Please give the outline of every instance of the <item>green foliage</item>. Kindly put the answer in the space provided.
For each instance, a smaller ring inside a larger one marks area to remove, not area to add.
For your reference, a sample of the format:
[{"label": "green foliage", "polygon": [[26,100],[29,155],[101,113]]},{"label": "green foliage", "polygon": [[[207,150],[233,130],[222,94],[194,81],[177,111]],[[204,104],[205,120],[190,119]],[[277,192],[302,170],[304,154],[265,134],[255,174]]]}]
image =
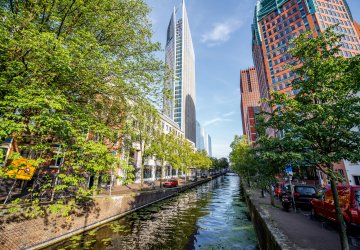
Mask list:
[{"label": "green foliage", "polygon": [[123,171],[123,176],[121,178],[123,186],[134,182],[135,177],[134,172],[135,169],[133,165],[130,164],[129,165],[127,161],[121,161],[121,168]]},{"label": "green foliage", "polygon": [[[0,101],[0,141],[9,137],[13,138],[15,151],[28,151],[26,158],[36,161],[39,175],[45,175],[49,172],[47,168],[50,162],[56,160],[54,145],[61,145],[61,155],[64,159],[61,164],[55,189],[50,192],[66,191],[68,187],[74,187],[77,196],[88,194],[85,190],[88,176],[108,175],[119,163],[112,151],[116,150],[119,156],[122,148],[114,146],[125,141],[125,124],[131,114],[130,110],[133,103],[138,103],[137,108],[141,110],[148,105],[143,100],[149,100],[153,103],[160,102],[163,83],[163,63],[155,59],[154,52],[159,50],[160,46],[151,42],[151,26],[148,16],[150,10],[144,1],[123,1],[119,0],[91,1],[32,1],[0,1]],[[66,204],[59,203],[51,208],[52,211],[60,211],[59,207]],[[127,165],[123,165],[126,173],[132,172]],[[4,172],[1,168],[0,177],[4,177]]]},{"label": "green foliage", "polygon": [[205,150],[201,150],[194,152],[192,155],[192,166],[198,169],[208,169],[211,167],[212,163],[212,162],[208,156]]},{"label": "green foliage", "polygon": [[230,168],[241,176],[246,177],[248,178],[256,174],[256,168],[253,166],[258,163],[257,162],[254,158],[252,153],[251,152],[251,146],[245,136],[241,137],[237,135],[235,135],[234,139],[230,146],[231,147],[230,158],[231,166]]}]

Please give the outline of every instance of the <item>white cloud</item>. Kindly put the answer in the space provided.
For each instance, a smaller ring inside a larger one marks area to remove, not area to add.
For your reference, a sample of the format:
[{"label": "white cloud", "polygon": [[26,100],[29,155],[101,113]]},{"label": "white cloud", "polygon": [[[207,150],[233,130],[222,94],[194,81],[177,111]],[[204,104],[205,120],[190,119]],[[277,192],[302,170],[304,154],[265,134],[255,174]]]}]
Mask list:
[{"label": "white cloud", "polygon": [[209,46],[213,46],[226,42],[230,39],[232,33],[242,26],[243,22],[242,22],[238,20],[230,20],[220,23],[215,23],[212,30],[208,32],[203,34],[202,37],[201,42],[204,43],[208,44]]},{"label": "white cloud", "polygon": [[226,113],[222,116],[224,117],[228,117],[233,115],[234,114],[236,113],[233,111]]},{"label": "white cloud", "polygon": [[224,122],[232,121],[233,120],[221,117],[217,117],[207,121],[205,121],[203,126],[205,127],[210,125],[213,124]]}]

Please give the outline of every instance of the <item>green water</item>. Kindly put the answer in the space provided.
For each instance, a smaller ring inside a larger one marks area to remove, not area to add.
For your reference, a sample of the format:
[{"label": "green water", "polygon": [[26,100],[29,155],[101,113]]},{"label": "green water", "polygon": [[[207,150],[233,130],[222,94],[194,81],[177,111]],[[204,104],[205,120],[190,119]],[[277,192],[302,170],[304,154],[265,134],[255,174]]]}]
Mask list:
[{"label": "green water", "polygon": [[240,180],[238,176],[223,176],[190,190],[175,197],[140,210],[113,222],[109,223],[84,234],[78,235],[46,249],[257,249],[257,242],[254,230],[248,215],[246,204],[242,200],[239,186]]}]

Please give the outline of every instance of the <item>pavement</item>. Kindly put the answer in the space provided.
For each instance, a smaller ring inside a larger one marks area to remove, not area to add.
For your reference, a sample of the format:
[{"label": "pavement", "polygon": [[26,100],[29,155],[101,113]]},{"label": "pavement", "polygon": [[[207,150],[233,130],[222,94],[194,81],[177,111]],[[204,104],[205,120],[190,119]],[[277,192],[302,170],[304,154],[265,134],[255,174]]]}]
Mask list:
[{"label": "pavement", "polygon": [[[336,250],[341,249],[340,238],[335,223],[333,223],[324,219],[313,219],[309,210],[305,210],[297,209],[296,213],[292,208],[288,212],[283,209],[279,200],[275,198],[276,207],[270,206],[270,196],[268,193],[265,198],[260,197],[260,190],[257,196],[251,196],[251,199],[256,199],[256,203],[258,204],[267,211],[273,223],[288,239],[290,241],[296,244],[299,248],[303,249]],[[348,232],[348,234],[350,249],[360,249],[360,229],[353,229]]]}]

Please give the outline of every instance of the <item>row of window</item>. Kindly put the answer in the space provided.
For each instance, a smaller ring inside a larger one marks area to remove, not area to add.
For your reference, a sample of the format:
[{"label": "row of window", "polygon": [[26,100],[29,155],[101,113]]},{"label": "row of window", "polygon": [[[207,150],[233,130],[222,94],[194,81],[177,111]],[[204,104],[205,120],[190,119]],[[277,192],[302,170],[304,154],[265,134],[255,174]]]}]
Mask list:
[{"label": "row of window", "polygon": [[[299,91],[295,89],[291,91],[290,90],[285,92],[287,93],[285,94],[289,95],[289,96],[298,94],[299,92]],[[273,86],[273,90],[276,91],[283,90],[284,88],[282,84],[277,85],[279,86]]]},{"label": "row of window", "polygon": [[344,57],[349,57],[347,58],[355,56],[357,54],[349,51],[344,50],[340,50],[339,53],[340,55]]},{"label": "row of window", "polygon": [[[334,5],[330,3],[326,3],[319,1],[317,1],[317,4],[320,6],[325,7],[331,9],[333,9],[346,12],[345,8],[342,6],[340,6]],[[339,5],[343,5],[343,4],[340,0],[340,2],[336,0],[337,1],[331,0],[327,0],[330,1],[335,4],[335,3]]]},{"label": "row of window", "polygon": [[[284,6],[279,7],[280,12],[283,12],[285,8],[285,10],[287,10],[291,8],[292,6],[296,4],[295,1],[296,0],[294,0],[290,1],[288,4],[282,5]],[[275,17],[275,13],[272,14],[268,17],[265,19],[266,23],[268,23],[270,20],[275,19],[276,15]],[[264,24],[265,22],[261,23]]]},{"label": "row of window", "polygon": [[[333,27],[335,28],[333,29],[339,33],[344,34],[355,35],[355,31],[354,33],[353,29],[344,28],[340,26],[336,26],[338,27]],[[321,21],[320,21],[322,29],[323,28],[327,28],[331,26],[332,24],[325,23]]]},{"label": "row of window", "polygon": [[[291,71],[289,72],[287,72],[280,76],[274,77],[272,79],[272,84],[276,84],[278,82],[285,80],[290,80],[294,77],[294,73]],[[286,82],[285,85],[285,87],[288,87],[288,82]]]},{"label": "row of window", "polygon": [[359,43],[359,42],[356,37],[348,36],[349,35],[344,35],[342,39],[343,40],[344,40],[357,43],[358,45]]},{"label": "row of window", "polygon": [[324,15],[319,15],[319,19],[322,20],[328,21],[331,22],[338,24],[343,24],[341,25],[352,27],[350,21],[338,19],[337,17],[332,17],[326,16],[325,13],[323,13]]},{"label": "row of window", "polygon": [[319,10],[321,13],[330,15],[336,17],[341,17],[345,19],[349,19],[350,20],[349,16],[345,13],[346,14],[342,13],[341,13],[334,11],[321,8],[319,8]]}]

